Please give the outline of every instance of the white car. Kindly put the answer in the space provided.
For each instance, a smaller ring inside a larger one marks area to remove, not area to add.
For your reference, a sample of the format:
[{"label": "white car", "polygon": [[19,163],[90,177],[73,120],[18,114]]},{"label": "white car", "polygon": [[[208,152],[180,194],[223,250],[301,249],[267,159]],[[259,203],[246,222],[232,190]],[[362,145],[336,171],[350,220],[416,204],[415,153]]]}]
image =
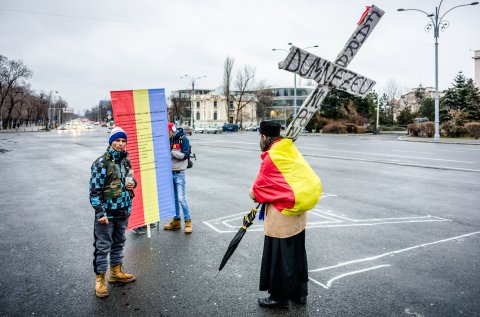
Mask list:
[{"label": "white car", "polygon": [[205,130],[206,133],[211,133],[213,134],[222,133],[223,131],[222,127],[220,127],[216,125],[209,125],[211,126],[207,126],[207,128]]},{"label": "white car", "polygon": [[200,126],[195,127],[194,131],[196,132],[194,133],[204,133],[206,129],[206,127],[202,125],[198,125]]}]

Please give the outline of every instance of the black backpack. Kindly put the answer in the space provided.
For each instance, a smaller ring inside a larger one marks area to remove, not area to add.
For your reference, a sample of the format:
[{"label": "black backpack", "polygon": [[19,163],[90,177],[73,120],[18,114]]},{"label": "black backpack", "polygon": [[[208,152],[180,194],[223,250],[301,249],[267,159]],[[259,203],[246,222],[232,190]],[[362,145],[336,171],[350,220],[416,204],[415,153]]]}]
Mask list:
[{"label": "black backpack", "polygon": [[[187,168],[191,168],[193,167],[193,163],[192,159],[195,159],[196,162],[196,154],[192,152],[192,147],[189,142],[188,157],[187,156],[188,161]],[[181,145],[183,140],[183,136],[181,137],[180,138],[180,147]]]}]

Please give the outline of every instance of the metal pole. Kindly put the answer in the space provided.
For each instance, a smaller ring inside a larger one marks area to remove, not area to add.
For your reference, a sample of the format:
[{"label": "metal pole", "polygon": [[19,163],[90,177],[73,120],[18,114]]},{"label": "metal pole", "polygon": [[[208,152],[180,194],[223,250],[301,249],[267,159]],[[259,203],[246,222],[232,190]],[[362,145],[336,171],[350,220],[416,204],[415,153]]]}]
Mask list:
[{"label": "metal pole", "polygon": [[[436,36],[435,39],[435,92],[435,128],[434,141],[438,141],[440,140],[439,125],[439,100],[438,79],[438,40],[437,42],[438,36]],[[437,28],[436,32],[438,32],[438,25]]]}]

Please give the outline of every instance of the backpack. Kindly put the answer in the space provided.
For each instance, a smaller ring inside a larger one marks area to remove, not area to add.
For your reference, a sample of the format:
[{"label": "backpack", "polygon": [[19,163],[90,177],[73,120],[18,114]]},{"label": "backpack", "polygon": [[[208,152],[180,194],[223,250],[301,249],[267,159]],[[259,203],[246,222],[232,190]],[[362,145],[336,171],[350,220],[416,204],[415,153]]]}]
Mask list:
[{"label": "backpack", "polygon": [[[194,153],[192,153],[192,147],[189,142],[188,157],[187,156],[188,161],[187,168],[188,169],[193,167],[193,163],[192,159],[195,159],[196,162],[196,154]],[[180,144],[182,143],[183,137],[184,136],[180,137]]]}]

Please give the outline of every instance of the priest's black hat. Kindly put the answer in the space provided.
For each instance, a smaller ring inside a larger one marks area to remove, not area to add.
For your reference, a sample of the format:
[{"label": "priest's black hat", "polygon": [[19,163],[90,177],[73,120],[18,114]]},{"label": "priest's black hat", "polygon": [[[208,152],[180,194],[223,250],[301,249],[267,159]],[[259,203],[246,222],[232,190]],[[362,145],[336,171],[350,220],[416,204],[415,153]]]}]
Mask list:
[{"label": "priest's black hat", "polygon": [[262,121],[260,124],[260,131],[259,129],[260,134],[271,137],[276,137],[280,136],[280,132],[281,126],[279,123],[272,121]]}]

